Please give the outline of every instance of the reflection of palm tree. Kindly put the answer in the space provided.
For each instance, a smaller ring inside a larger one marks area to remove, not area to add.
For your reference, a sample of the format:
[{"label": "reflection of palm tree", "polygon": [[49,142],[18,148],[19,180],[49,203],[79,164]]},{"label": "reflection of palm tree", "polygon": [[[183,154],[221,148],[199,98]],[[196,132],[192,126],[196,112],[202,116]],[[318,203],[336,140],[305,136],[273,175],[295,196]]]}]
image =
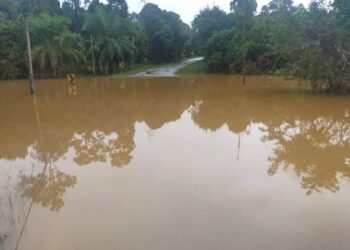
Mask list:
[{"label": "reflection of palm tree", "polygon": [[272,164],[269,170],[269,175],[274,175],[282,165],[286,168],[289,166],[293,166],[295,172],[301,179],[301,184],[303,188],[307,190],[307,195],[315,191],[319,192],[323,189],[327,189],[333,192],[339,191],[339,178],[350,179],[350,166],[346,163],[346,159],[350,156],[350,128],[349,124],[346,120],[336,122],[331,119],[321,118],[314,121],[301,121],[290,124],[284,124],[277,127],[271,127],[267,129],[268,137],[269,140],[276,140],[278,145],[275,151],[275,156],[271,158]]}]

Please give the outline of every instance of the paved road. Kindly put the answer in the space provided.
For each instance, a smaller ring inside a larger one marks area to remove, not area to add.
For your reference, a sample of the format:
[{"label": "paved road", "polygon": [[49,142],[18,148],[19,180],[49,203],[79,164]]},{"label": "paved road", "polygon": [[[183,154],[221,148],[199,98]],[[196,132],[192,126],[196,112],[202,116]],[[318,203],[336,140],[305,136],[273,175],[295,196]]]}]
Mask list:
[{"label": "paved road", "polygon": [[140,73],[133,75],[136,77],[161,77],[176,76],[176,72],[180,69],[190,64],[203,60],[203,57],[196,57],[198,58],[194,58],[186,60],[180,63],[175,64],[171,64],[158,68],[148,70],[144,72],[140,72]]}]

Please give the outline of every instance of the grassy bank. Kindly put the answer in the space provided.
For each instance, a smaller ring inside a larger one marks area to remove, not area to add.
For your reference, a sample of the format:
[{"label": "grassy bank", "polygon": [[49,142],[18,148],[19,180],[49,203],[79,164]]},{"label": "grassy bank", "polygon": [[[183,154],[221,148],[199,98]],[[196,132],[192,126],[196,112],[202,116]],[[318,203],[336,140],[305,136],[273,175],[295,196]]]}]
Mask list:
[{"label": "grassy bank", "polygon": [[125,72],[121,72],[114,75],[116,77],[125,77],[130,76],[153,69],[162,67],[163,66],[167,64],[141,64],[139,65],[135,65],[134,69],[132,70],[126,70]]},{"label": "grassy bank", "polygon": [[183,76],[200,75],[201,75],[205,74],[204,69],[204,63],[203,61],[199,61],[188,65],[183,68],[182,68],[176,72],[176,75]]}]

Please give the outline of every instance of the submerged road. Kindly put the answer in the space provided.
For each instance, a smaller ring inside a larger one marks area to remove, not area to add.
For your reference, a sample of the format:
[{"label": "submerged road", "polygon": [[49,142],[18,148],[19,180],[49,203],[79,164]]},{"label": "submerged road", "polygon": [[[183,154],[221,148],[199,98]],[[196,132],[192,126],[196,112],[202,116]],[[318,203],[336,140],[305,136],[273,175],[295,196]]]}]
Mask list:
[{"label": "submerged road", "polygon": [[176,72],[182,68],[190,64],[203,60],[203,57],[195,57],[197,58],[192,58],[184,61],[180,63],[172,64],[167,65],[162,67],[148,70],[147,71],[138,73],[133,76],[138,77],[159,77],[176,76]]}]

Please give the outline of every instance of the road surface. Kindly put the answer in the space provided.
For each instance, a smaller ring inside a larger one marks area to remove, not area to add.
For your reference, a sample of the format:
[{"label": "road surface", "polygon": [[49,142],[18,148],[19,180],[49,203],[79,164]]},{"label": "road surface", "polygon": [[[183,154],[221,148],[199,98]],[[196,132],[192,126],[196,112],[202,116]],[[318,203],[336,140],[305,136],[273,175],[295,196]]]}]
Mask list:
[{"label": "road surface", "polygon": [[199,57],[195,58],[192,58],[184,61],[180,63],[166,65],[162,67],[148,70],[147,71],[138,73],[133,76],[138,77],[161,77],[176,76],[176,72],[182,68],[190,64],[203,60],[203,57]]}]

